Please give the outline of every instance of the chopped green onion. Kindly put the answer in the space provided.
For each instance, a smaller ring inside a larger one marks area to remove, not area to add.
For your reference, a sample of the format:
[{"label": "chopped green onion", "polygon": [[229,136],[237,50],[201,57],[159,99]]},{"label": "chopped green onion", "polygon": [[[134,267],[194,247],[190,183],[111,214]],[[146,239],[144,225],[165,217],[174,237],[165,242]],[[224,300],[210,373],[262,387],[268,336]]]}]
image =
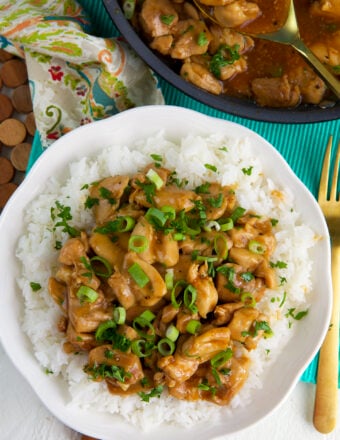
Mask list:
[{"label": "chopped green onion", "polygon": [[241,294],[241,301],[248,307],[255,307],[256,303],[256,301],[254,297],[251,293],[247,292],[245,292]]},{"label": "chopped green onion", "polygon": [[224,232],[229,230],[233,229],[234,225],[233,219],[231,218],[222,218],[218,220],[218,222],[220,226],[220,230]]},{"label": "chopped green onion", "polygon": [[135,9],[135,5],[136,1],[134,0],[124,0],[123,3],[123,9],[125,18],[126,18],[129,20],[133,17]]},{"label": "chopped green onion", "polygon": [[198,331],[201,326],[201,325],[200,321],[196,320],[191,320],[187,323],[186,327],[186,331],[191,334],[195,335]]},{"label": "chopped green onion", "polygon": [[227,349],[216,354],[210,361],[212,367],[217,368],[221,367],[224,364],[232,357],[233,353],[231,349],[229,348],[227,348]]},{"label": "chopped green onion", "polygon": [[171,340],[167,338],[163,338],[158,342],[157,346],[159,353],[163,356],[168,356],[174,353],[175,349],[175,343]]},{"label": "chopped green onion", "polygon": [[141,253],[148,249],[149,243],[148,239],[144,236],[140,235],[131,235],[128,242],[128,246],[129,250],[139,253]]},{"label": "chopped green onion", "polygon": [[98,293],[93,289],[87,286],[82,285],[78,290],[76,294],[81,303],[86,302],[92,303],[96,301],[98,297]]},{"label": "chopped green onion", "polygon": [[132,341],[131,345],[131,349],[134,354],[140,358],[147,357],[151,355],[152,351],[155,347],[155,345],[144,339],[140,339]]},{"label": "chopped green onion", "polygon": [[161,207],[161,211],[163,211],[167,216],[170,220],[174,220],[176,217],[176,211],[174,207],[165,205]]},{"label": "chopped green onion", "polygon": [[165,333],[165,336],[170,340],[175,342],[178,339],[179,335],[179,330],[172,324],[170,324]]},{"label": "chopped green onion", "polygon": [[180,292],[177,295],[176,292],[178,288],[181,288],[187,285],[186,281],[182,280],[178,280],[180,281],[177,281],[173,288],[171,292],[171,303],[173,307],[177,309],[181,306],[181,302],[177,302],[176,298]]},{"label": "chopped green onion", "polygon": [[130,216],[120,216],[115,219],[115,220],[107,222],[104,226],[98,227],[94,231],[103,234],[108,234],[118,232],[127,232],[133,229],[135,222],[134,218]]},{"label": "chopped green onion", "polygon": [[196,261],[213,262],[217,261],[218,259],[217,257],[207,256],[197,255],[195,259]]},{"label": "chopped green onion", "polygon": [[164,212],[159,209],[152,207],[150,208],[149,208],[145,215],[146,220],[152,225],[156,227],[164,227],[164,226],[168,219],[168,215]]},{"label": "chopped green onion", "polygon": [[174,233],[173,235],[173,239],[176,241],[181,241],[186,239],[184,238],[186,238],[184,234],[180,233]]},{"label": "chopped green onion", "polygon": [[109,321],[102,322],[98,327],[95,333],[95,339],[98,341],[112,340],[112,330],[115,334],[116,324],[117,323],[113,320],[107,320]]},{"label": "chopped green onion", "polygon": [[248,244],[248,249],[252,252],[257,254],[261,254],[265,253],[266,249],[266,246],[263,244],[255,240],[250,240]]},{"label": "chopped green onion", "polygon": [[[111,275],[113,271],[110,264],[106,258],[98,256],[95,256],[90,259],[91,267],[94,273],[99,276],[106,278],[109,278]],[[105,269],[105,271],[103,272],[99,270],[92,264],[94,262],[101,262]]]},{"label": "chopped green onion", "polygon": [[208,163],[204,164],[204,166],[205,168],[214,172],[218,171],[217,170],[217,167],[214,165]]},{"label": "chopped green onion", "polygon": [[153,341],[155,334],[155,330],[151,322],[143,317],[139,316],[140,317],[137,317],[133,320],[132,325],[136,332],[143,338],[148,340],[152,339]]},{"label": "chopped green onion", "polygon": [[195,287],[190,284],[185,288],[183,297],[184,303],[184,304],[192,313],[196,313],[197,311],[197,307],[195,303],[197,298],[197,291]]},{"label": "chopped green onion", "polygon": [[165,282],[167,290],[172,290],[173,286],[174,278],[174,272],[173,268],[166,270],[165,278]]},{"label": "chopped green onion", "polygon": [[242,217],[246,210],[246,209],[241,207],[237,207],[232,213],[230,217],[232,220],[234,224],[235,224],[238,219]]},{"label": "chopped green onion", "polygon": [[141,267],[138,263],[134,263],[128,270],[129,273],[138,286],[142,288],[146,286],[149,282],[150,280]]},{"label": "chopped green onion", "polygon": [[126,311],[124,307],[119,306],[114,309],[113,316],[115,322],[120,325],[124,324],[126,319]]},{"label": "chopped green onion", "polygon": [[220,224],[216,221],[214,220],[212,220],[208,222],[203,226],[203,229],[207,232],[211,232],[213,230],[219,231],[221,228]]},{"label": "chopped green onion", "polygon": [[155,318],[156,317],[154,313],[150,310],[145,310],[139,317],[148,321],[148,322],[152,322]]},{"label": "chopped green onion", "polygon": [[151,168],[150,168],[146,174],[146,177],[155,185],[156,189],[161,189],[164,184],[164,182],[157,172]]},{"label": "chopped green onion", "polygon": [[228,254],[228,245],[227,240],[225,236],[221,234],[219,234],[215,236],[214,241],[214,249],[217,255],[220,259],[224,260],[227,258]]}]

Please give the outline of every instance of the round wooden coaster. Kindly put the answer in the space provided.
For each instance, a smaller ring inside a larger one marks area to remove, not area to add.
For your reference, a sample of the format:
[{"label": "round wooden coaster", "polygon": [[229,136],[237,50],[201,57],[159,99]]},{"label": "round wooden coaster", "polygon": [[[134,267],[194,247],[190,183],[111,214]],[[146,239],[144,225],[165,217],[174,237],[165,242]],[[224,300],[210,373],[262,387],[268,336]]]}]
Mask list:
[{"label": "round wooden coaster", "polygon": [[13,105],[10,98],[9,97],[5,95],[0,93],[0,122],[4,121],[5,119],[10,118],[13,112]]},{"label": "round wooden coaster", "polygon": [[32,145],[28,142],[24,142],[17,145],[12,149],[10,157],[12,164],[16,170],[21,171],[25,171],[28,163]]},{"label": "round wooden coaster", "polygon": [[24,84],[14,89],[12,95],[12,102],[14,107],[18,113],[28,113],[32,112],[32,101],[30,91],[28,84]]},{"label": "round wooden coaster", "polygon": [[9,182],[10,183],[1,184],[0,187],[0,209],[4,207],[8,200],[17,188],[17,186],[15,183]]},{"label": "round wooden coaster", "polygon": [[24,123],[14,118],[10,118],[0,123],[0,140],[5,146],[13,147],[18,144],[23,142],[25,140],[27,132]]},{"label": "round wooden coaster", "polygon": [[26,116],[25,121],[25,123],[24,121],[28,133],[32,136],[34,136],[36,129],[35,119],[33,111]]},{"label": "round wooden coaster", "polygon": [[10,88],[15,88],[26,83],[28,79],[26,66],[25,62],[19,59],[10,59],[3,64],[0,70],[0,75],[5,85]]},{"label": "round wooden coaster", "polygon": [[15,170],[10,160],[9,160],[5,157],[0,157],[0,184],[2,184],[7,183],[11,181],[14,175]]}]

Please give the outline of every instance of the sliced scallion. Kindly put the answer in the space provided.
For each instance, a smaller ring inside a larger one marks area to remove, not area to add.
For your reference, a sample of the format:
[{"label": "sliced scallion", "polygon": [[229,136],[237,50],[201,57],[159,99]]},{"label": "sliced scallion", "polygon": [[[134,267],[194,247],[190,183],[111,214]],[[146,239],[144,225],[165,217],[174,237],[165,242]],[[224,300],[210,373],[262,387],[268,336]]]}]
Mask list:
[{"label": "sliced scallion", "polygon": [[241,301],[248,307],[255,307],[256,305],[256,301],[254,297],[251,293],[247,292],[245,292],[241,294]]},{"label": "sliced scallion", "polygon": [[172,290],[174,283],[174,272],[173,268],[170,268],[166,270],[166,272],[165,277],[164,277],[167,290]]},{"label": "sliced scallion", "polygon": [[165,336],[170,340],[175,342],[178,339],[179,335],[179,330],[172,324],[171,323],[167,329],[166,328]]},{"label": "sliced scallion", "polygon": [[142,288],[146,286],[149,282],[150,280],[146,273],[144,272],[142,268],[138,263],[133,263],[128,270],[129,273],[138,286]]},{"label": "sliced scallion", "polygon": [[115,332],[116,326],[116,322],[113,320],[107,320],[109,321],[102,322],[98,327],[95,333],[95,339],[98,341],[112,340],[112,332]]},{"label": "sliced scallion", "polygon": [[250,240],[248,244],[248,249],[252,252],[258,254],[264,254],[266,251],[266,247],[264,244],[259,242],[255,240]]},{"label": "sliced scallion", "polygon": [[196,320],[191,320],[187,323],[186,327],[186,331],[189,333],[194,335],[197,334],[198,330],[200,329],[201,325],[200,321]]},{"label": "sliced scallion", "polygon": [[114,309],[113,316],[115,322],[120,325],[124,324],[126,319],[126,311],[124,307],[119,306]]},{"label": "sliced scallion", "polygon": [[138,317],[137,317],[133,320],[132,325],[133,327],[140,337],[149,340],[153,340],[155,336],[155,330],[151,322],[144,318],[140,316]]},{"label": "sliced scallion", "polygon": [[223,365],[232,357],[233,353],[233,351],[229,348],[227,348],[227,349],[218,353],[212,358],[210,362],[212,366],[212,367],[217,368],[221,367]]},{"label": "sliced scallion", "polygon": [[220,230],[224,232],[229,230],[233,229],[234,225],[233,219],[231,218],[222,218],[218,220],[218,222],[220,226]]},{"label": "sliced scallion", "polygon": [[155,185],[156,189],[160,189],[164,184],[164,182],[157,172],[154,169],[150,168],[146,174],[146,177]]},{"label": "sliced scallion", "polygon": [[214,250],[219,258],[222,260],[226,259],[228,255],[228,245],[226,237],[222,234],[219,234],[214,237]]},{"label": "sliced scallion", "polygon": [[134,354],[140,358],[147,357],[151,355],[153,350],[155,347],[155,345],[144,339],[140,339],[132,341],[131,345],[131,349]]},{"label": "sliced scallion", "polygon": [[96,301],[98,297],[98,293],[93,289],[87,286],[82,285],[78,290],[76,294],[76,295],[82,304],[84,302],[92,303]]},{"label": "sliced scallion", "polygon": [[[112,274],[113,271],[111,266],[107,259],[103,257],[97,256],[95,256],[90,259],[91,266],[93,270],[94,273],[98,276],[100,276],[105,278],[109,278]],[[96,263],[100,263],[101,264],[99,265],[104,267],[104,271],[100,270],[100,269]]]},{"label": "sliced scallion", "polygon": [[144,236],[140,235],[131,235],[128,242],[128,249],[138,253],[141,253],[148,249],[149,243],[148,239]]},{"label": "sliced scallion", "polygon": [[163,338],[158,342],[157,346],[159,353],[163,356],[168,356],[174,353],[175,349],[175,343],[171,340],[167,338]]},{"label": "sliced scallion", "polygon": [[185,288],[183,296],[184,304],[188,310],[189,309],[192,313],[197,313],[197,307],[195,303],[197,298],[197,291],[195,287],[190,284]]}]

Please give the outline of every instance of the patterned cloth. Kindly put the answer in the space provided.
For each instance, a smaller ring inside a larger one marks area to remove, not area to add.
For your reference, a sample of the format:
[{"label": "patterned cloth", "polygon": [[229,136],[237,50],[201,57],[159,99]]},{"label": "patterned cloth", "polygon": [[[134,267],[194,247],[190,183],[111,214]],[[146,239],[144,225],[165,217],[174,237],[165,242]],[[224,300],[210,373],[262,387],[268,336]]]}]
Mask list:
[{"label": "patterned cloth", "polygon": [[154,74],[123,40],[116,38],[101,38],[91,35],[91,25],[80,5],[73,0],[0,0],[0,48],[25,59],[26,61],[37,127],[41,137],[42,147],[46,147],[65,133],[81,125],[109,116],[118,112],[135,106],[165,103]]}]

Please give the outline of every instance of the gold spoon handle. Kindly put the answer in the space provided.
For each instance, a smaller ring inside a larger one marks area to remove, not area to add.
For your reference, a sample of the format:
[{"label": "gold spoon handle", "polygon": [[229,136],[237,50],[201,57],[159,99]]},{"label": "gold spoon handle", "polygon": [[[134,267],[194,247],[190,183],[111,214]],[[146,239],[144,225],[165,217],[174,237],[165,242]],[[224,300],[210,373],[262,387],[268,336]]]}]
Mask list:
[{"label": "gold spoon handle", "polygon": [[334,243],[332,249],[332,272],[333,294],[333,304],[330,327],[327,334],[320,351],[318,369],[313,421],[315,428],[322,433],[329,433],[335,428],[337,415],[338,397],[338,370],[339,330],[339,313],[340,291],[340,241],[338,244]]},{"label": "gold spoon handle", "polygon": [[340,99],[340,82],[336,78],[325,66],[314,54],[303,42],[301,39],[298,39],[292,44],[297,51],[312,65],[335,95]]}]

